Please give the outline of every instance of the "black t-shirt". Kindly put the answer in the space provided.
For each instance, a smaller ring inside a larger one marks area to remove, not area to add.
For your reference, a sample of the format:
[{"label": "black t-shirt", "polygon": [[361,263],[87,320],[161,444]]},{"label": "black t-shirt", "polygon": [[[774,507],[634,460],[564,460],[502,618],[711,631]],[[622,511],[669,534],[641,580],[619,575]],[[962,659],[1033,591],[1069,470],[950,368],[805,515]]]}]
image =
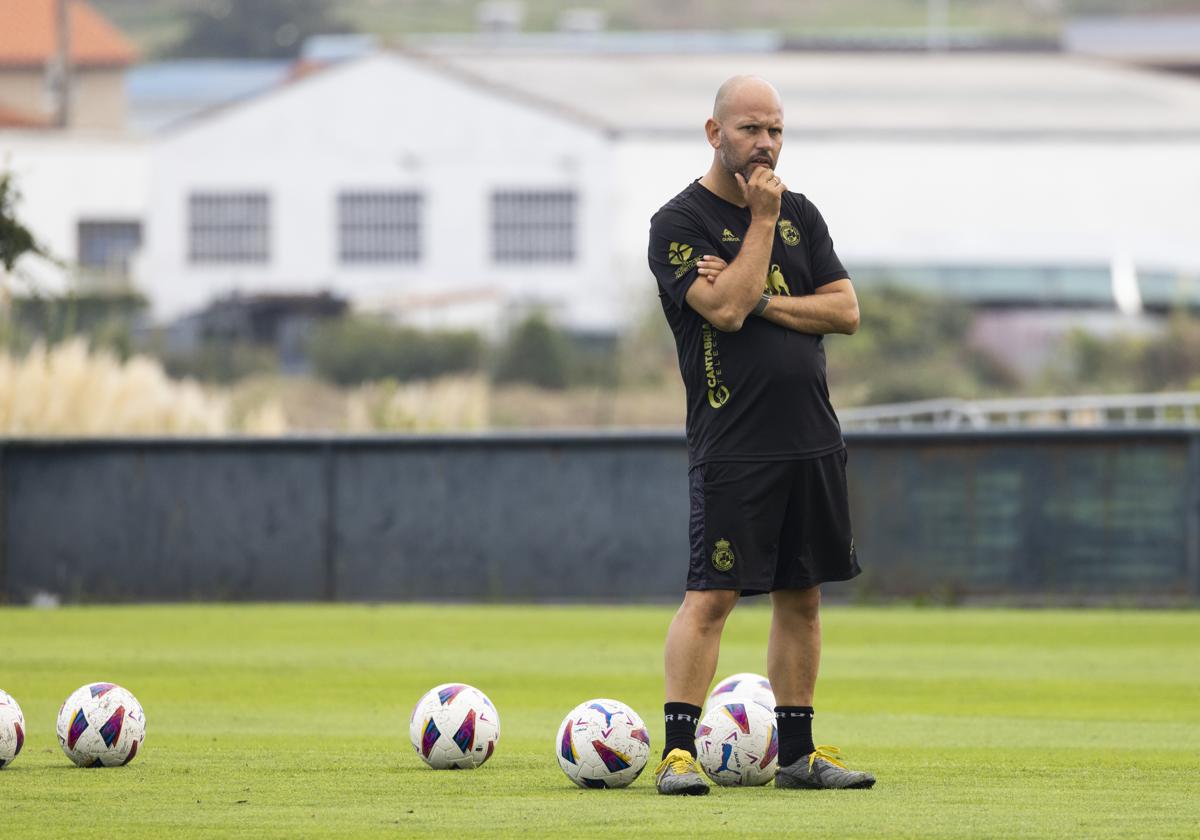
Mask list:
[{"label": "black t-shirt", "polygon": [[[738,254],[750,221],[751,212],[719,197],[695,181],[662,207],[650,221],[649,263],[658,283],[661,303],[676,340],[680,368],[687,392],[687,438],[691,465],[714,461],[758,461],[814,458],[839,450],[843,445],[840,426],[829,400],[822,336],[797,333],[759,317],[749,316],[739,332],[719,332],[685,302],[687,291],[698,278],[697,262],[704,254],[716,255],[731,263]],[[810,295],[820,286],[848,276],[836,254],[826,225],[816,207],[802,194],[784,193],[764,289],[774,294]]]}]

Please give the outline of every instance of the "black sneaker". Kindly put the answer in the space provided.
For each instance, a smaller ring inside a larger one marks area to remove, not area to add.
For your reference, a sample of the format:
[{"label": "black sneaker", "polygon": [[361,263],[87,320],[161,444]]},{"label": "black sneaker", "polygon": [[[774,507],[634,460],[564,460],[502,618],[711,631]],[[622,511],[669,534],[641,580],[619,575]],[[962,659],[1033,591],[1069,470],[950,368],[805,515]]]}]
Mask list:
[{"label": "black sneaker", "polygon": [[788,789],[870,789],[876,781],[874,776],[866,772],[849,770],[836,758],[840,753],[839,748],[828,746],[817,746],[814,752],[785,767],[779,767],[775,779],[776,787]]}]

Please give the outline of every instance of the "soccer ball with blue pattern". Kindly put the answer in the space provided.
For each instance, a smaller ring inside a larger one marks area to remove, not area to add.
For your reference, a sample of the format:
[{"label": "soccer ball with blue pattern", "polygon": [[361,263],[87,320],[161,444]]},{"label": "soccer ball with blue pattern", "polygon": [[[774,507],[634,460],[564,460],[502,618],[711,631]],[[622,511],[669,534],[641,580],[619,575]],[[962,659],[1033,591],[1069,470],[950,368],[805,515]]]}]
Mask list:
[{"label": "soccer ball with blue pattern", "polygon": [[706,702],[704,712],[705,713],[719,704],[736,697],[747,698],[761,705],[773,714],[775,705],[775,697],[770,683],[766,677],[753,673],[738,673],[721,680],[713,689]]},{"label": "soccer ball with blue pattern", "polygon": [[60,709],[57,725],[57,734],[64,753],[76,764],[82,767],[105,767],[122,766],[132,761],[138,754],[146,734],[146,721],[141,705],[129,691],[112,683],[102,682],[84,685],[69,696]]},{"label": "soccer ball with blue pattern", "polygon": [[649,733],[642,719],[627,705],[611,699],[596,699],[583,702],[569,713],[560,726],[555,741],[556,754],[561,768],[571,781],[582,788],[619,788],[631,784],[645,768],[650,752]]},{"label": "soccer ball with blue pattern", "polygon": [[21,709],[16,700],[5,692],[0,689],[0,769],[11,763],[21,751],[24,744],[25,732],[25,723]]},{"label": "soccer ball with blue pattern", "polygon": [[482,691],[463,683],[447,683],[433,688],[422,697],[414,709],[410,721],[410,737],[413,747],[424,762],[434,769],[473,769],[481,765],[491,757],[500,736],[500,722],[498,712],[490,700]]},{"label": "soccer ball with blue pattern", "polygon": [[766,784],[775,776],[778,756],[778,735],[774,713],[745,697],[735,698],[713,705],[701,721],[696,733],[697,758],[704,772],[720,786],[753,786]]}]

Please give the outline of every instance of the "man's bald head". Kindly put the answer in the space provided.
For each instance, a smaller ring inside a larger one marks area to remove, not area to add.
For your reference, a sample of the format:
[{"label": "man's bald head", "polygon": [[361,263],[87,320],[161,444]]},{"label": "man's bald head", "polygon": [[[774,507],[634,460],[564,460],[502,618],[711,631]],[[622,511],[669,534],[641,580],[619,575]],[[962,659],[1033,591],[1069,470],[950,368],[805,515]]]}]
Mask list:
[{"label": "man's bald head", "polygon": [[718,122],[725,122],[732,114],[745,113],[749,111],[775,111],[782,115],[782,102],[777,90],[767,81],[761,77],[753,75],[738,75],[726,80],[719,88],[715,97],[712,117]]},{"label": "man's bald head", "polygon": [[706,121],[705,129],[708,140],[715,151],[715,163],[728,174],[731,180],[739,174],[748,181],[756,167],[763,166],[774,170],[782,146],[783,126],[783,109],[779,94],[771,84],[759,76],[739,75],[729,79],[720,86],[715,98],[712,117]]}]

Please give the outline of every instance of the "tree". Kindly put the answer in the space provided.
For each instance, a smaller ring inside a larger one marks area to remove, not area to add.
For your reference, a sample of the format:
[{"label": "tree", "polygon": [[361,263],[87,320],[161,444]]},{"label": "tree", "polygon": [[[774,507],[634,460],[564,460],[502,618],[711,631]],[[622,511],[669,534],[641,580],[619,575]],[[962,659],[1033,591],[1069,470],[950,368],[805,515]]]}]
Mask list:
[{"label": "tree", "polygon": [[829,379],[841,390],[840,398],[847,403],[863,405],[914,401],[941,397],[980,398],[1012,391],[1019,383],[1000,361],[984,351],[970,346],[970,331],[974,315],[969,306],[957,301],[925,296],[894,284],[877,287],[866,286],[858,290],[863,317],[863,327],[854,337],[827,336]]},{"label": "tree", "polygon": [[46,250],[37,241],[33,235],[16,217],[15,207],[20,197],[11,172],[0,172],[0,263],[6,275],[13,271],[18,260],[28,254],[36,255],[52,261],[52,259]]},{"label": "tree", "polygon": [[501,351],[494,377],[498,383],[521,382],[548,389],[565,389],[570,383],[570,373],[572,362],[572,349],[568,338],[540,313],[535,313],[513,329]]},{"label": "tree", "polygon": [[170,57],[289,58],[296,56],[303,41],[312,35],[350,32],[354,29],[333,15],[331,0],[214,0],[187,14],[183,39],[167,52]]},{"label": "tree", "polygon": [[13,341],[13,329],[10,321],[12,312],[12,291],[9,280],[13,274],[17,263],[26,255],[35,255],[54,263],[58,263],[16,216],[16,205],[20,197],[12,173],[0,170],[0,340],[6,345]]}]

